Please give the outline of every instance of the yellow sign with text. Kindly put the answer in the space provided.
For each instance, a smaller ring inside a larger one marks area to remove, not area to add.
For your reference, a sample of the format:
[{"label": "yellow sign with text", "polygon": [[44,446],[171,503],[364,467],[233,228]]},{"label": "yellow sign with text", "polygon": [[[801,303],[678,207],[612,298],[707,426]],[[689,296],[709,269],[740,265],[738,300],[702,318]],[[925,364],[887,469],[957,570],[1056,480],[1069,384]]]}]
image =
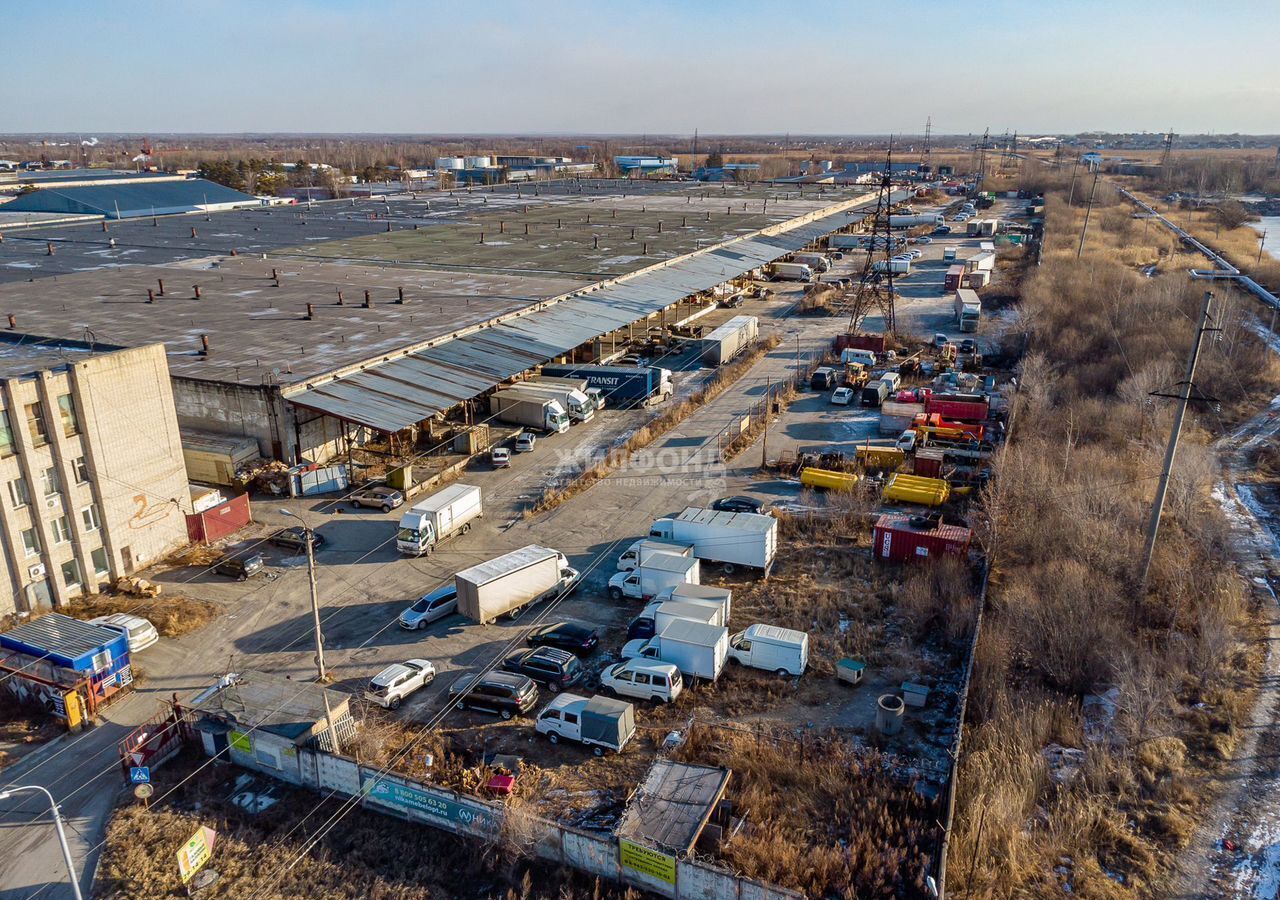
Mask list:
[{"label": "yellow sign with text", "polygon": [[620,859],[622,866],[672,885],[676,884],[676,870],[677,866],[675,857],[660,852],[654,849],[621,838],[619,839]]},{"label": "yellow sign with text", "polygon": [[184,845],[177,853],[179,867],[182,883],[186,883],[209,861],[216,838],[216,833],[213,829],[202,826]]}]

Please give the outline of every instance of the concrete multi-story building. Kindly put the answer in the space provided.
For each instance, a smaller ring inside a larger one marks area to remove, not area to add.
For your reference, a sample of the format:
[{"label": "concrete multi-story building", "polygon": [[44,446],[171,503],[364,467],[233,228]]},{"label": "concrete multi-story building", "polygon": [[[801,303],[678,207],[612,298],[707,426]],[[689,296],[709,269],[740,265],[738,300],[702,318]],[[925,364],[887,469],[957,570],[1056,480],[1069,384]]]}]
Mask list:
[{"label": "concrete multi-story building", "polygon": [[80,594],[97,592],[98,585],[134,571],[187,542],[186,515],[192,510],[164,344],[151,344],[128,349],[95,349],[69,342],[0,342],[0,562],[0,614],[55,607]]}]

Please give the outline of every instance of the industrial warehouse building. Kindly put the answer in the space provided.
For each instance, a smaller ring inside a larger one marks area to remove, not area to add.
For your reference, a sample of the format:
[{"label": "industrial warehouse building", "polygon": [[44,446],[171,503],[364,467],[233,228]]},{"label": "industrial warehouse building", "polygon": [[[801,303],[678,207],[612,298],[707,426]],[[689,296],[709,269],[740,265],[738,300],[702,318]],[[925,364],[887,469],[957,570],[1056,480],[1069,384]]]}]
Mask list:
[{"label": "industrial warehouse building", "polygon": [[187,541],[186,514],[191,507],[164,346],[154,343],[129,349],[96,352],[78,344],[0,341],[0,483],[0,567],[5,587],[0,588],[0,615],[52,607],[147,564]]},{"label": "industrial warehouse building", "polygon": [[212,224],[182,220],[111,223],[109,234],[92,225],[27,230],[0,244],[1,323],[8,316],[8,334],[34,340],[67,339],[125,348],[162,340],[166,346],[177,420],[185,432],[253,438],[264,457],[321,462],[381,435],[405,432],[411,441],[425,424],[481,412],[483,394],[511,378],[549,361],[599,362],[634,330],[664,323],[669,310],[858,222],[875,200],[835,190],[804,192],[674,183],[620,181],[542,184],[532,199],[518,187],[235,211],[215,215]]},{"label": "industrial warehouse building", "polygon": [[262,201],[255,197],[203,179],[166,180],[162,179],[134,179],[76,186],[51,185],[25,194],[0,206],[0,213],[47,213],[101,216],[108,219],[116,219],[234,209],[247,206],[262,206]]}]

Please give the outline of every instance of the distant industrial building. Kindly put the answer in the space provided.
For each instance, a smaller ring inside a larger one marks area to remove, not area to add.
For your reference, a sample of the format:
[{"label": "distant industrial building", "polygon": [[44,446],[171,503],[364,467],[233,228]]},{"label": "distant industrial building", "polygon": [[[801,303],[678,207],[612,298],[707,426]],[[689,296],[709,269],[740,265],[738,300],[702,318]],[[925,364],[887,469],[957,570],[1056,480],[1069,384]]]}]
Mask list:
[{"label": "distant industrial building", "polygon": [[732,163],[717,167],[701,166],[693,172],[693,176],[697,181],[716,182],[733,182],[745,180],[753,180],[758,173],[760,168],[759,163]]},{"label": "distant industrial building", "polygon": [[126,350],[93,350],[77,342],[0,342],[0,537],[0,570],[0,614],[48,609],[83,593],[96,593],[99,585],[147,565],[187,541],[186,513],[190,511],[189,492],[164,345],[154,343]]},{"label": "distant industrial building", "polygon": [[0,206],[0,213],[51,213],[73,215],[95,215],[110,219],[224,210],[263,205],[257,197],[202,179],[154,180],[72,186],[49,186],[20,196]]},{"label": "distant industrial building", "polygon": [[106,169],[62,169],[27,171],[4,171],[3,161],[0,162],[0,192],[15,192],[24,187],[48,188],[53,187],[62,188],[111,185],[145,182],[149,184],[173,181],[186,181],[185,175],[154,172],[140,172]]},{"label": "distant industrial building", "polygon": [[614,156],[614,163],[621,174],[628,176],[669,175],[678,174],[678,159],[674,157],[648,156]]}]

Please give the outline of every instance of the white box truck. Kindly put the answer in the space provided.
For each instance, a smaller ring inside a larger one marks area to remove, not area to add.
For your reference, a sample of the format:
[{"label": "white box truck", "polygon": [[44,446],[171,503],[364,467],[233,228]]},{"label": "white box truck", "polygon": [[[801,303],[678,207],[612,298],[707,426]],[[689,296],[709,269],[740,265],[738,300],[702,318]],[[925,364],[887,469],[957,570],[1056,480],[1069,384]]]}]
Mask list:
[{"label": "white box truck", "polygon": [[396,548],[402,555],[417,557],[429,552],[438,543],[454,535],[469,532],[472,521],[483,516],[481,492],[479,487],[462,484],[454,484],[439,491],[414,505],[401,516],[396,537]]},{"label": "white box truck", "polygon": [[701,508],[689,507],[676,516],[656,520],[651,527],[650,537],[693,544],[694,556],[705,561],[719,563],[728,575],[740,566],[760,569],[767,575],[772,565],[777,549],[777,520],[771,516],[758,514],[725,512]]},{"label": "white box truck", "polygon": [[806,632],[764,624],[754,624],[729,638],[728,658],[736,663],[774,672],[779,675],[801,675],[806,670],[809,651],[809,638]]},{"label": "white box truck", "polygon": [[522,393],[540,395],[557,401],[567,411],[572,425],[589,421],[594,417],[595,403],[586,393],[580,390],[559,385],[536,381],[524,381],[516,384],[511,388]]},{"label": "white box truck", "polygon": [[595,756],[602,756],[607,749],[619,753],[635,735],[634,706],[628,702],[603,696],[583,697],[579,695],[564,693],[552,700],[539,715],[535,727],[538,733],[545,734],[551,743],[557,743],[562,739],[572,740],[593,748]]},{"label": "white box truck", "polygon": [[961,288],[956,293],[954,301],[954,307],[956,323],[960,332],[974,332],[978,330],[981,314],[981,307],[980,300],[976,292],[971,289]]},{"label": "white box truck", "polygon": [[723,620],[720,624],[727,624],[732,612],[732,593],[730,589],[716,586],[697,584],[698,585],[682,584],[666,589],[655,596],[655,601],[674,600],[714,604],[723,610]]},{"label": "white box truck", "polygon": [[635,658],[657,660],[673,664],[687,677],[715,681],[723,669],[728,655],[728,628],[684,620],[677,620],[668,624],[664,630],[651,638],[629,641],[622,648],[621,655],[623,659]]},{"label": "white box truck", "polygon": [[529,545],[459,572],[454,576],[458,597],[458,612],[475,622],[486,625],[503,615],[515,616],[526,606],[554,596],[560,589],[563,571],[567,566],[567,559],[556,550],[534,545]]},{"label": "white box truck", "polygon": [[641,614],[650,613],[654,621],[654,633],[661,633],[670,622],[677,620],[695,621],[717,626],[727,625],[723,617],[723,608],[715,604],[704,601],[695,601],[667,600],[649,604]]},{"label": "white box truck", "polygon": [[736,316],[701,338],[702,356],[704,361],[711,365],[719,365],[729,362],[744,350],[755,344],[758,337],[758,318],[754,316]]},{"label": "white box truck", "polygon": [[529,378],[523,383],[541,385],[550,384],[555,386],[578,391],[585,395],[590,402],[594,413],[605,409],[606,401],[602,390],[592,387],[589,380],[584,378],[560,377],[540,374]]},{"label": "white box truck", "polygon": [[874,272],[908,275],[911,273],[911,261],[906,259],[889,259],[887,260],[878,260],[874,262],[872,268]]},{"label": "white box truck", "polygon": [[792,261],[798,263],[809,266],[812,271],[819,274],[828,272],[831,268],[830,260],[824,255],[820,253],[797,253],[792,255]]},{"label": "white box truck", "polygon": [[773,280],[782,281],[788,280],[792,281],[811,282],[814,278],[814,272],[809,266],[798,263],[785,263],[779,262],[770,264],[770,275]]},{"label": "white box truck", "polygon": [[630,571],[643,564],[647,557],[655,553],[667,553],[689,557],[693,557],[693,545],[684,543],[648,538],[643,538],[632,543],[628,549],[621,554],[617,562],[617,570],[622,571]]},{"label": "white box truck", "polygon": [[665,553],[652,553],[642,563],[630,572],[618,572],[610,578],[608,585],[609,596],[616,601],[626,598],[647,600],[666,588],[682,583],[697,584],[700,579],[700,564],[697,558]]},{"label": "white box truck", "polygon": [[570,423],[569,417],[563,406],[556,400],[533,393],[522,392],[515,388],[499,389],[490,396],[490,411],[498,420],[555,433],[561,433],[568,430]]}]

